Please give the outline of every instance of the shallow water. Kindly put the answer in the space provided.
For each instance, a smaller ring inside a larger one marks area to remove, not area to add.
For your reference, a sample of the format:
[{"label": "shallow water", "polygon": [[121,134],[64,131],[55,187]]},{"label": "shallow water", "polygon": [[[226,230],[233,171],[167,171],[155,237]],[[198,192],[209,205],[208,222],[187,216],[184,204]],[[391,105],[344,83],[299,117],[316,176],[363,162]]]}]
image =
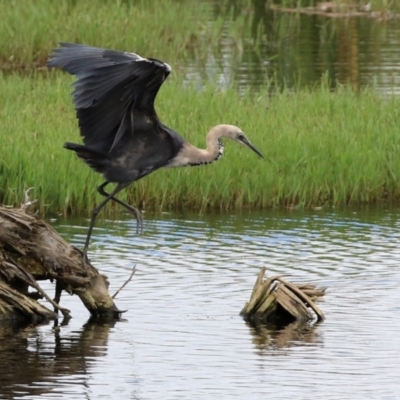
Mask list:
[{"label": "shallow water", "polygon": [[[327,13],[323,15],[309,15],[301,13],[280,12],[268,7],[266,0],[253,0],[249,1],[231,0],[222,2],[213,0],[202,0],[195,11],[208,13],[211,24],[219,23],[223,27],[219,40],[210,44],[207,56],[199,59],[195,51],[193,56],[185,56],[181,61],[181,67],[188,81],[197,83],[200,88],[208,79],[218,82],[221,87],[226,87],[234,83],[242,91],[265,86],[272,83],[271,90],[285,87],[291,89],[314,85],[327,78],[332,89],[336,88],[338,84],[350,84],[355,90],[373,85],[379,92],[400,94],[400,15],[391,15],[395,18],[387,18],[391,14],[378,12],[355,17],[345,13]],[[303,10],[310,6],[315,5],[315,1],[302,0]]]},{"label": "shallow water", "polygon": [[[72,310],[73,318],[57,332],[48,324],[39,327],[11,328],[0,327],[0,398],[96,399],[101,398],[126,399],[289,399],[397,399],[400,395],[400,321],[400,274],[399,267],[400,212],[396,210],[366,210],[362,211],[271,212],[236,215],[146,215],[146,228],[144,236],[135,235],[136,222],[122,215],[119,219],[99,222],[90,248],[91,261],[111,279],[110,292],[114,293],[127,278],[136,263],[137,271],[132,281],[119,295],[116,302],[119,308],[128,310],[121,321],[110,324],[88,324],[88,314],[77,298],[63,295],[62,304]],[[268,274],[283,274],[294,282],[307,281],[329,288],[320,306],[326,316],[326,322],[298,327],[291,326],[279,332],[247,325],[238,315],[249,296],[257,274],[263,264],[268,267]],[[81,247],[86,233],[87,220],[52,220],[53,225],[72,243]],[[49,283],[43,285],[49,292],[53,290]]]}]

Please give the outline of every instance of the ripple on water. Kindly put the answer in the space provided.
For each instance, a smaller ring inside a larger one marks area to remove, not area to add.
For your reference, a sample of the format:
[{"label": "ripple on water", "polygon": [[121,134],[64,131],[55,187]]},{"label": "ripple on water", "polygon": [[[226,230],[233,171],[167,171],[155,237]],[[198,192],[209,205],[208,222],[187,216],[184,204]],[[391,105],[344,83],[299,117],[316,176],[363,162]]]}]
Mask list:
[{"label": "ripple on water", "polygon": [[[122,321],[111,324],[85,324],[87,315],[74,297],[63,296],[63,303],[74,310],[74,319],[57,333],[49,325],[2,331],[0,362],[9,373],[0,374],[0,393],[13,393],[14,398],[66,398],[207,399],[219,398],[234,399],[294,398],[309,399],[377,398],[394,399],[400,394],[399,327],[400,273],[397,265],[400,255],[397,244],[400,236],[399,212],[252,214],[239,216],[177,217],[167,215],[157,219],[149,217],[144,236],[135,235],[136,222],[128,219],[98,221],[90,248],[90,258],[110,278],[112,294],[124,281],[136,263],[138,268],[133,280],[118,296],[117,307],[129,310]],[[329,288],[321,307],[328,318],[323,324],[288,327],[278,332],[262,326],[249,326],[237,315],[250,293],[256,275],[262,265],[266,265],[270,274],[284,274],[294,281],[311,281]],[[57,227],[74,245],[83,246],[87,221],[72,225],[62,221]]]}]

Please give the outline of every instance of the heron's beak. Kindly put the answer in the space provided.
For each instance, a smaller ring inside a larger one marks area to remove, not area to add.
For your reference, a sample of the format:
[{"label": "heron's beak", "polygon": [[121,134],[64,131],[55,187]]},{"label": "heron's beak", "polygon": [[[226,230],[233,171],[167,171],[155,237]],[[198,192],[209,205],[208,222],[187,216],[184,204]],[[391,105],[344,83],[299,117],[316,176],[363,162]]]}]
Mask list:
[{"label": "heron's beak", "polygon": [[243,138],[245,139],[241,139],[241,143],[242,143],[247,146],[252,150],[259,156],[262,158],[264,158],[263,154],[253,145],[251,143],[247,138]]}]

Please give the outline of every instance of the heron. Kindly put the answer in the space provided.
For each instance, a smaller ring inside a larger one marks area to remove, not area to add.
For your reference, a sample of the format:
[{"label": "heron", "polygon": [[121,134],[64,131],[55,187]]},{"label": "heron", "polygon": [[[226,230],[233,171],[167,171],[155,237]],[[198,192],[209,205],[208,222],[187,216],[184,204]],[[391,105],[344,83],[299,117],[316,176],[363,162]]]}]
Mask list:
[{"label": "heron", "polygon": [[[65,143],[64,147],[72,151],[95,171],[103,175],[105,181],[96,190],[106,198],[93,209],[83,251],[83,262],[88,262],[87,256],[89,244],[96,218],[103,207],[111,200],[119,204],[135,215],[137,220],[137,230],[143,230],[143,218],[139,210],[116,197],[122,189],[162,167],[200,166],[212,163],[222,156],[224,149],[221,138],[229,138],[247,146],[262,158],[262,153],[252,144],[240,128],[232,125],[222,124],[212,127],[206,137],[206,149],[197,148],[181,137],[177,132],[163,124],[158,118],[154,105],[155,98],[162,84],[171,72],[171,67],[165,62],[152,58],[144,58],[137,54],[72,43],[60,43],[60,47],[53,50],[47,63],[49,68],[59,68],[77,77],[72,94],[81,136],[84,144]],[[111,183],[116,184],[112,191],[106,192],[105,187]]]}]

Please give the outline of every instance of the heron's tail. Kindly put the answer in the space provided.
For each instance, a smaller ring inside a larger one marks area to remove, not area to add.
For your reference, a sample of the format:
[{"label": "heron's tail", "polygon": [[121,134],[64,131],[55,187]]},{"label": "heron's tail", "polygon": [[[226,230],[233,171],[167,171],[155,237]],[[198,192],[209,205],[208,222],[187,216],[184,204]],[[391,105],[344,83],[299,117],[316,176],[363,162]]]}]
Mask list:
[{"label": "heron's tail", "polygon": [[110,161],[109,157],[106,154],[100,153],[83,145],[68,142],[64,144],[64,148],[75,151],[78,157],[79,157],[93,169],[97,172],[101,173],[105,173]]}]

